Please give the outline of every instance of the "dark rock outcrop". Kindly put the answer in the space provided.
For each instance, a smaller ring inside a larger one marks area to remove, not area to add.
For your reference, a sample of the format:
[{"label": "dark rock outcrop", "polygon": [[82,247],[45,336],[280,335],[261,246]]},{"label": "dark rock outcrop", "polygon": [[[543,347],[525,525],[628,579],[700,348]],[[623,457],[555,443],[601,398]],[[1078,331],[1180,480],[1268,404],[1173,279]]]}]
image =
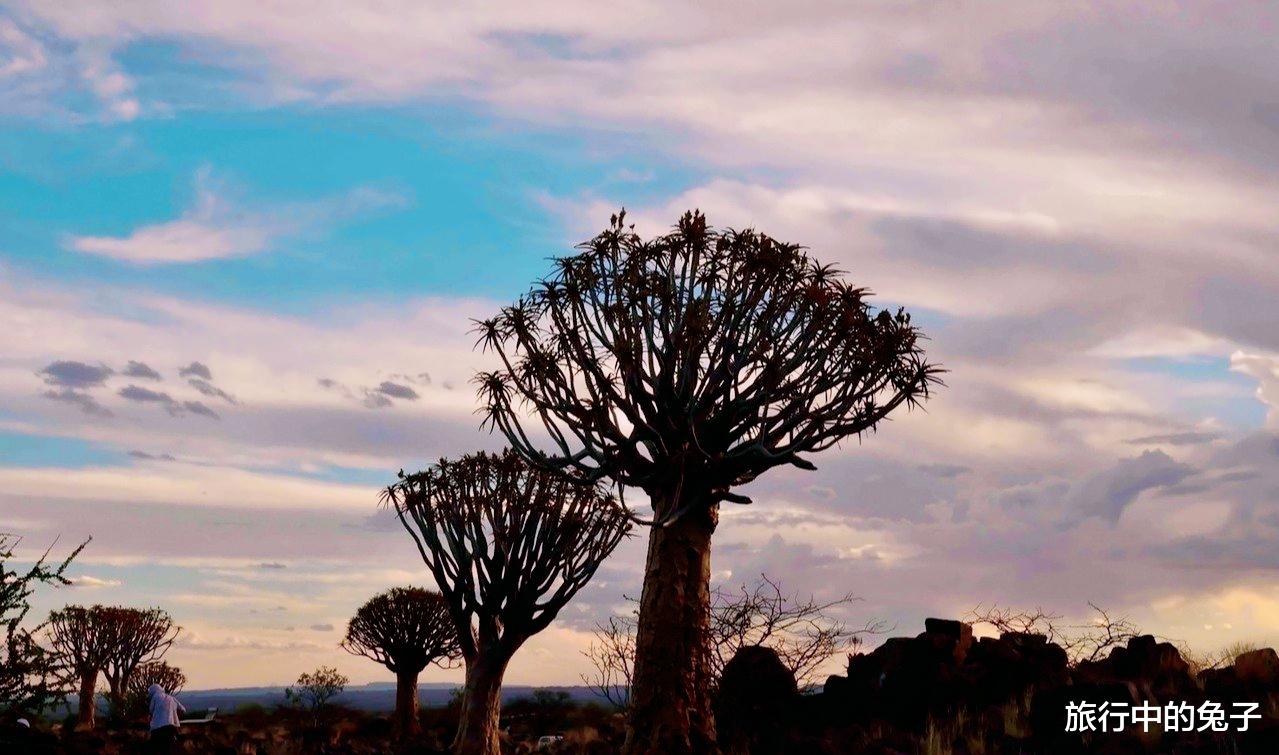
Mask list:
[{"label": "dark rock outcrop", "polygon": [[[1273,714],[1279,707],[1279,655],[1269,648],[1240,655],[1231,667],[1202,673],[1197,680],[1175,646],[1149,635],[1135,636],[1100,659],[1070,666],[1066,651],[1042,635],[1010,632],[995,638],[973,639],[971,627],[961,622],[929,618],[924,632],[914,637],[890,638],[872,652],[850,656],[847,676],[830,676],[821,696],[821,712],[828,727],[859,727],[863,731],[910,731],[919,736],[939,722],[963,718],[997,733],[1006,721],[1020,719],[1015,731],[1006,729],[1001,736],[1024,737],[1016,752],[1218,752],[1227,737],[1244,752],[1279,752],[1258,744],[1279,738],[1279,721]],[[1181,702],[1197,705],[1207,699],[1228,705],[1234,702],[1261,702],[1264,718],[1245,733],[1161,733],[1160,729],[1141,735],[1131,732],[1091,738],[1066,732],[1066,707],[1071,702],[1139,704]]]},{"label": "dark rock outcrop", "polygon": [[861,719],[876,718],[917,729],[931,716],[944,716],[961,708],[974,709],[1000,704],[1035,688],[1061,685],[1068,681],[1066,653],[1059,646],[1049,643],[1040,635],[1008,633],[997,639],[988,637],[974,642],[971,625],[957,621],[927,619],[924,632],[912,638],[892,638],[870,653],[850,656],[847,676],[829,678],[825,692],[834,706]]},{"label": "dark rock outcrop", "polygon": [[771,647],[748,646],[741,649],[724,665],[715,702],[715,714],[720,746],[725,753],[777,752],[786,738],[799,694],[795,677]]},{"label": "dark rock outcrop", "polygon": [[1080,662],[1073,671],[1074,681],[1081,683],[1131,682],[1135,684],[1149,702],[1194,701],[1202,697],[1188,664],[1183,660],[1177,648],[1169,642],[1160,642],[1150,635],[1141,635],[1130,639],[1125,647],[1115,647],[1104,660]]}]

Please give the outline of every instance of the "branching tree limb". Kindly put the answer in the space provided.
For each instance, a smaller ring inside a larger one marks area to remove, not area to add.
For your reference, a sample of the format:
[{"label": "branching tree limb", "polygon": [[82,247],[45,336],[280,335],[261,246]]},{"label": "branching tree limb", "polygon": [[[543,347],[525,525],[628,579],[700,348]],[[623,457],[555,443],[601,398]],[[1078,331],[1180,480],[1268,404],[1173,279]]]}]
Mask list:
[{"label": "branching tree limb", "polygon": [[[883,622],[872,621],[857,629],[851,629],[831,613],[859,599],[850,594],[828,601],[785,594],[778,583],[762,574],[760,581],[750,587],[743,585],[735,590],[716,588],[713,594],[708,640],[710,665],[715,685],[725,665],[743,646],[762,645],[774,649],[802,687],[815,682],[821,667],[827,660],[860,644],[866,636],[883,632]],[[636,625],[635,614],[614,617],[596,626],[593,642],[584,653],[595,668],[595,673],[581,677],[584,682],[619,708],[627,707],[634,659]]]},{"label": "branching tree limb", "polygon": [[335,668],[322,666],[314,671],[301,674],[293,685],[285,689],[285,699],[291,705],[308,711],[314,724],[318,724],[329,708],[331,701],[342,692],[350,679]]},{"label": "branching tree limb", "polygon": [[711,608],[711,661],[714,674],[718,678],[724,666],[743,646],[762,645],[772,648],[794,676],[801,687],[811,684],[823,663],[835,655],[859,644],[866,636],[883,632],[883,622],[873,621],[853,630],[830,613],[860,599],[849,593],[828,601],[818,601],[812,596],[784,595],[778,583],[763,575],[751,589],[743,585],[734,591],[719,589],[713,590]]},{"label": "branching tree limb", "polygon": [[33,714],[64,700],[69,691],[68,676],[56,654],[43,647],[36,637],[47,628],[47,623],[25,628],[23,624],[30,610],[30,598],[37,587],[43,585],[59,586],[71,584],[65,573],[74,558],[88,545],[88,540],[77,547],[61,562],[49,562],[50,547],[33,565],[21,570],[12,567],[12,560],[21,538],[0,532],[0,713]]},{"label": "branching tree limb", "polygon": [[105,624],[100,619],[99,613],[102,607],[68,606],[50,614],[47,624],[50,643],[64,668],[76,678],[79,702],[78,724],[90,728],[94,726],[96,717],[97,680],[106,658],[108,634]]},{"label": "branching tree limb", "polygon": [[1062,615],[1048,612],[1040,608],[1029,611],[1018,611],[993,605],[986,607],[979,605],[963,619],[973,625],[986,624],[1000,633],[1012,632],[1044,635],[1048,641],[1060,645],[1065,651],[1072,667],[1081,662],[1098,660],[1107,655],[1112,648],[1124,645],[1131,639],[1141,634],[1137,625],[1125,617],[1116,617],[1089,601],[1088,606],[1096,613],[1092,622],[1073,624],[1064,622]]},{"label": "branching tree limb", "polygon": [[594,675],[584,673],[581,677],[583,682],[606,699],[617,708],[624,710],[629,707],[633,673],[636,618],[632,616],[610,616],[606,622],[596,624],[593,641],[583,653],[595,668]]}]

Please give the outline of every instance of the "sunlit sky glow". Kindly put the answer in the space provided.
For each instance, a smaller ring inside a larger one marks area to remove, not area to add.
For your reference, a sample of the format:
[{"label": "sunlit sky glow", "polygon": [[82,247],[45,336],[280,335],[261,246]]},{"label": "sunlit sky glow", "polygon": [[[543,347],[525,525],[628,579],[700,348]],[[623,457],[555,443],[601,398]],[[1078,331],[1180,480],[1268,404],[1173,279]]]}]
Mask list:
[{"label": "sunlit sky glow", "polygon": [[[22,533],[25,555],[95,537],[72,571],[79,585],[40,597],[39,612],[73,601],[164,606],[187,630],[171,656],[197,688],[284,682],[323,662],[361,682],[390,679],[383,669],[336,649],[346,619],[363,599],[394,584],[431,584],[409,539],[377,504],[377,490],[400,469],[501,442],[478,429],[471,375],[487,363],[468,332],[469,319],[494,312],[625,204],[643,234],[660,232],[694,206],[718,226],[755,226],[841,266],[883,306],[910,308],[949,375],[927,411],[898,416],[878,433],[815,458],[820,471],[779,470],[750,486],[756,505],[725,511],[714,550],[715,579],[732,584],[765,572],[800,593],[862,595],[845,616],[854,624],[878,618],[914,634],[926,615],[958,616],[978,603],[1041,607],[1083,618],[1089,600],[1205,651],[1238,640],[1279,643],[1279,227],[1279,12],[1261,3],[811,3],[503,4],[220,2],[43,3],[0,0],[0,529]],[[590,627],[639,592],[643,541],[626,543],[555,624],[515,658],[509,682],[576,683]],[[427,671],[424,681],[460,679],[460,671]]]}]

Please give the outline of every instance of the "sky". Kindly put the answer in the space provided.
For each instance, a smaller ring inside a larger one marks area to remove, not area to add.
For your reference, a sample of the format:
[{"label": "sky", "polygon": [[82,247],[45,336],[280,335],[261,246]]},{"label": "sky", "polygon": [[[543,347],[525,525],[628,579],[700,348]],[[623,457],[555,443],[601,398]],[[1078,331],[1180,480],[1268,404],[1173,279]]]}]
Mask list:
[{"label": "sky", "polygon": [[[378,488],[441,457],[502,444],[479,427],[472,376],[491,359],[473,348],[472,319],[494,314],[624,206],[643,235],[663,233],[685,209],[701,208],[716,227],[748,227],[803,245],[873,292],[875,305],[912,311],[947,382],[927,405],[814,458],[819,471],[775,470],[749,486],[754,505],[725,510],[713,546],[714,581],[733,586],[767,574],[791,593],[861,597],[840,615],[855,626],[880,618],[902,635],[919,632],[924,616],[960,616],[979,605],[1045,609],[1083,622],[1090,602],[1204,652],[1239,641],[1279,644],[1279,223],[1279,11],[1263,3],[1079,3],[798,2],[782,4],[301,2],[0,2],[0,529],[21,534],[23,558],[94,539],[71,569],[76,585],[38,596],[37,613],[72,602],[163,606],[185,629],[169,657],[197,688],[285,683],[320,664],[335,665],[358,683],[390,680],[389,671],[337,649],[347,618],[368,596],[397,584],[432,585],[409,537],[377,502]],[[578,683],[591,628],[640,592],[643,537],[624,543],[559,619],[514,659],[507,680],[521,685]],[[460,672],[430,669],[423,681],[460,680]]]}]

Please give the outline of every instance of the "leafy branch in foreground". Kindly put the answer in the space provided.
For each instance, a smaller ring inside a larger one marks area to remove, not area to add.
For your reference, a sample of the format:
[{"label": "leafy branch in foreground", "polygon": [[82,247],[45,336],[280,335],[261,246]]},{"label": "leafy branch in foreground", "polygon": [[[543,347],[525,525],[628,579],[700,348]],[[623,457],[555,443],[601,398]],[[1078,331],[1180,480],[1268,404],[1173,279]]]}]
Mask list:
[{"label": "leafy branch in foreground", "polygon": [[31,610],[30,599],[38,586],[45,585],[56,587],[68,585],[72,582],[64,575],[71,563],[89,543],[88,538],[60,562],[49,562],[52,545],[29,567],[24,570],[14,566],[15,552],[22,539],[14,534],[0,533],[0,679],[0,713],[33,714],[64,700],[69,691],[69,678],[57,655],[37,642],[37,636],[45,630],[47,622],[30,627],[21,626]]}]

